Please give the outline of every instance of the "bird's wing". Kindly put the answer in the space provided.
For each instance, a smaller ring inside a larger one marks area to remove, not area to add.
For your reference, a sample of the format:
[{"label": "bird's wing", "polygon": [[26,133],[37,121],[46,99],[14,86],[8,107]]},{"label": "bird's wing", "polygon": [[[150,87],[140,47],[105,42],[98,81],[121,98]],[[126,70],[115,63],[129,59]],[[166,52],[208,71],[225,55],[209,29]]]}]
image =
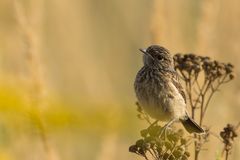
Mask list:
[{"label": "bird's wing", "polygon": [[179,78],[177,74],[175,74],[172,79],[172,82],[173,84],[177,89],[182,96],[186,104],[186,97],[185,92],[180,82],[179,83]]}]

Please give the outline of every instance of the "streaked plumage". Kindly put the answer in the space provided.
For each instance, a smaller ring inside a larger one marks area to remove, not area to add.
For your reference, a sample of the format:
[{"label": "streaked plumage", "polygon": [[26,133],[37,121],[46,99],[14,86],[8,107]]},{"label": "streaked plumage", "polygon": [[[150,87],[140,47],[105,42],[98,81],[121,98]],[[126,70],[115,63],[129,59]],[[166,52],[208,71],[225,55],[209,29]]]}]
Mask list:
[{"label": "streaked plumage", "polygon": [[180,120],[183,124],[187,131],[192,132],[202,133],[203,129],[190,119],[187,113],[186,106],[186,97],[183,88],[179,82],[178,75],[173,68],[173,60],[169,52],[164,48],[156,45],[152,45],[146,50],[141,50],[144,54],[143,59],[144,65],[141,69],[137,74],[134,85],[137,98],[139,103],[148,114],[153,118],[163,121]]}]

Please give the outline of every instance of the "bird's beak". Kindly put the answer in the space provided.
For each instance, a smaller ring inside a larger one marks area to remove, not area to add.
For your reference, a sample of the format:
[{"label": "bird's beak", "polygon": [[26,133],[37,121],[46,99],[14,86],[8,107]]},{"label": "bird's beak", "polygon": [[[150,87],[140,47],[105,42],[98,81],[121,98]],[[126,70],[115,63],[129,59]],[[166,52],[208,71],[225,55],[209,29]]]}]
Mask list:
[{"label": "bird's beak", "polygon": [[143,49],[141,48],[139,49],[142,53],[147,54],[146,49]]},{"label": "bird's beak", "polygon": [[151,58],[154,59],[146,50],[147,49],[142,49],[140,48],[139,50],[146,55]]}]

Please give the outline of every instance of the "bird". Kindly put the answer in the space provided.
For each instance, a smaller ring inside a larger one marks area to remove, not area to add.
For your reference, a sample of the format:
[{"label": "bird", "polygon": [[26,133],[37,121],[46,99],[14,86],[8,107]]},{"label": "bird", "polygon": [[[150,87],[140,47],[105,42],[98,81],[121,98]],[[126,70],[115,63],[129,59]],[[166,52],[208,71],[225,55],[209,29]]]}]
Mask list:
[{"label": "bird", "polygon": [[179,76],[174,67],[173,59],[169,51],[165,48],[161,46],[157,45],[152,45],[145,49],[139,49],[143,54],[143,66],[137,73],[134,84],[135,93],[139,104],[148,115],[156,120],[156,122],[161,121],[168,123],[164,127],[168,127],[175,122],[180,121],[183,125],[186,130],[190,133],[204,133],[204,131],[189,115],[187,111],[187,105],[186,96],[183,88],[179,80]]}]

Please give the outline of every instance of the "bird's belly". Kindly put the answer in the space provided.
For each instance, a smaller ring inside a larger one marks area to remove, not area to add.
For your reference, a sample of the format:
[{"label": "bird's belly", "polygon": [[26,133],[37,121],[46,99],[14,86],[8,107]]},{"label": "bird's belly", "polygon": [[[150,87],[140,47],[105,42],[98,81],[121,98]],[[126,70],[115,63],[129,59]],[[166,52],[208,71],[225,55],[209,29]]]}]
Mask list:
[{"label": "bird's belly", "polygon": [[140,102],[140,103],[145,111],[153,118],[163,121],[167,121],[171,119],[179,119],[185,116],[186,114],[186,105],[181,95],[172,88],[171,84],[170,84],[168,89],[164,88],[164,87],[159,90],[157,92],[153,90],[152,91],[148,89],[148,91],[144,92],[146,93],[140,97],[142,98],[139,98]]},{"label": "bird's belly", "polygon": [[146,104],[142,106],[143,108],[152,118],[163,121],[167,121],[171,119],[172,115],[172,113],[164,109],[165,108],[159,105],[152,105]]}]

